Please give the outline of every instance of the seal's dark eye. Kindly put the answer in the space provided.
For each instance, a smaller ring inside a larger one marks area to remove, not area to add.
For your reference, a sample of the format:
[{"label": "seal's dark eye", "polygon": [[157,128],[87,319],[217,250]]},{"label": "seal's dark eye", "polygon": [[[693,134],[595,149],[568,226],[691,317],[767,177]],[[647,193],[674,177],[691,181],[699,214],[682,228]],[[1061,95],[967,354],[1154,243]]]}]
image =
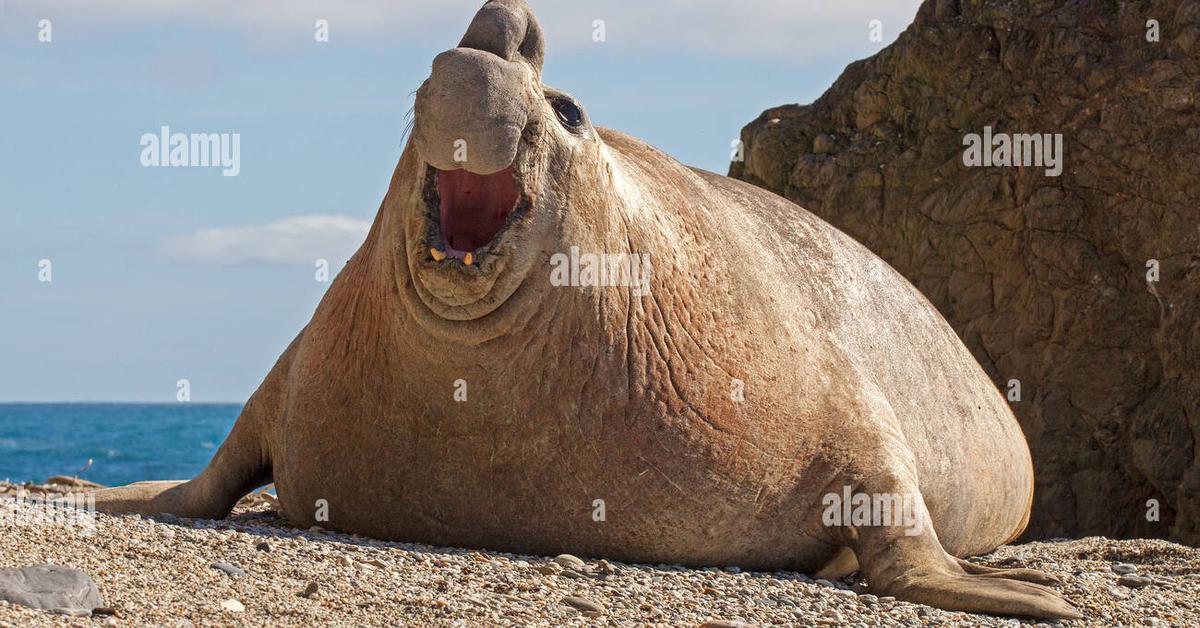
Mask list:
[{"label": "seal's dark eye", "polygon": [[584,116],[582,110],[569,98],[555,98],[550,102],[560,121],[566,126],[573,129],[582,127],[584,122]]}]

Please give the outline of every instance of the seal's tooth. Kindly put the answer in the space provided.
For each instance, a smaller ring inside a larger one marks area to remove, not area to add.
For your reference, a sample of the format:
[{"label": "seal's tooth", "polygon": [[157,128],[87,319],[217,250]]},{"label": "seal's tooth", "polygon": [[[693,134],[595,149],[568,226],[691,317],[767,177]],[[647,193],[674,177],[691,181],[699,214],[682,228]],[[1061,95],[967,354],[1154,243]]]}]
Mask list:
[{"label": "seal's tooth", "polygon": [[446,253],[436,248],[431,248],[430,252],[434,260],[439,262],[443,261],[446,257]]},{"label": "seal's tooth", "polygon": [[464,263],[469,266],[473,264],[473,255],[471,252],[468,252],[463,259]]}]

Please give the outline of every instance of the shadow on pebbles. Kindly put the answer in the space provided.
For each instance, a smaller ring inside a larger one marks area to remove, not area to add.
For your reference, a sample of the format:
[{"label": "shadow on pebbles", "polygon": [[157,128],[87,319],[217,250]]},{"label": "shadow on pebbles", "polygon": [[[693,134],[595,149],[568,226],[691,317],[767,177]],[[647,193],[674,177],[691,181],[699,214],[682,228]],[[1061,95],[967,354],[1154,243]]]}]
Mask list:
[{"label": "shadow on pebbles", "polygon": [[[646,626],[699,627],[847,625],[854,626],[1006,626],[1032,622],[943,611],[872,594],[855,578],[830,583],[794,573],[742,572],[736,569],[694,569],[664,565],[633,565],[564,555],[552,558],[385,542],[318,530],[294,530],[273,511],[269,495],[243,502],[228,521],[97,515],[84,525],[33,519],[39,506],[11,499],[19,487],[0,484],[0,573],[44,564],[78,570],[93,580],[104,603],[91,617],[57,614],[0,601],[0,628],[35,626],[251,625],[548,626]],[[1094,537],[1004,547],[974,561],[996,567],[1024,566],[1053,572],[1064,582],[1059,588],[1088,618],[1062,625],[1200,626],[1200,551],[1158,540],[1115,541]]]}]

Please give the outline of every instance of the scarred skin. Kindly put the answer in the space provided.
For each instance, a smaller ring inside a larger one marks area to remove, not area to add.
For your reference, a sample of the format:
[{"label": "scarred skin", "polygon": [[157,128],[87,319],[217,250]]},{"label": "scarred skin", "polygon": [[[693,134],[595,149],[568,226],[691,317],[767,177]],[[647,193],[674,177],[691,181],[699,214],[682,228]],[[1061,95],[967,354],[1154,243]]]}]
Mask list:
[{"label": "scarred skin", "polygon": [[[861,567],[873,591],[948,609],[1054,618],[1080,616],[1047,585],[1053,579],[1032,570],[987,570],[954,558],[987,552],[1017,537],[1028,522],[1034,475],[1025,438],[1003,398],[937,311],[907,281],[862,246],[805,210],[756,187],[684,166],[635,138],[611,130],[563,125],[549,101],[561,94],[540,85],[542,42],[536,21],[522,0],[494,0],[480,11],[459,48],[440,56],[417,98],[416,126],[364,245],[335,280],[315,314],[268,375],[206,471],[190,482],[142,483],[99,493],[101,509],[220,518],[250,489],[274,481],[284,514],[293,522],[388,539],[548,555],[565,552],[632,562],[795,570],[837,576]],[[472,264],[430,257],[430,166],[488,174],[513,164],[529,207],[499,238],[493,252]],[[550,256],[571,250],[650,255],[649,294],[622,287],[559,287],[550,284]],[[848,485],[856,492],[919,494],[928,513],[912,536],[896,525],[829,526],[822,522],[823,497]],[[453,165],[448,157],[463,136],[476,154]]]}]

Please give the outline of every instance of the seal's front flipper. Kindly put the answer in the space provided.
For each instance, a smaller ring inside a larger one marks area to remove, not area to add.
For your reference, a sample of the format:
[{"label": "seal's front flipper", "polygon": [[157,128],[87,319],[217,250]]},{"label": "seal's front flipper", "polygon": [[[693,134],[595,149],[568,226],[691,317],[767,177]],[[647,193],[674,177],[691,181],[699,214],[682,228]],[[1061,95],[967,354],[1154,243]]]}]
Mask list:
[{"label": "seal's front flipper", "polygon": [[[1055,591],[1041,583],[1054,581],[1047,575],[1032,570],[998,570],[968,563],[946,554],[926,514],[918,529],[895,526],[855,526],[852,544],[869,587],[875,593],[947,610],[1051,619],[1081,619],[1083,615]],[[912,487],[897,483],[902,488],[886,487],[885,492],[907,493],[917,497],[919,512],[926,513],[924,501]]]},{"label": "seal's front flipper", "polygon": [[287,392],[286,384],[294,354],[303,331],[279,359],[269,375],[243,408],[232,430],[207,467],[198,477],[186,482],[143,482],[95,492],[97,509],[105,512],[153,515],[167,513],[190,518],[218,519],[227,516],[238,501],[250,491],[273,481],[270,437],[278,426]]},{"label": "seal's front flipper", "polygon": [[102,490],[95,493],[97,509],[104,512],[117,513],[134,513],[147,515],[168,514],[189,518],[218,519],[227,516],[239,499],[251,490],[271,481],[270,469],[257,445],[258,438],[252,427],[255,422],[243,420],[253,407],[248,405],[230,435],[204,471],[194,479],[186,482],[174,481],[140,482],[126,486]]},{"label": "seal's front flipper", "polygon": [[1082,619],[1083,615],[1051,589],[1042,585],[986,575],[956,574],[949,570],[945,571],[934,569],[927,571],[913,571],[909,575],[880,588],[887,594],[910,602],[924,604],[948,610],[999,615],[1009,615],[1047,619]]},{"label": "seal's front flipper", "polygon": [[190,501],[187,497],[188,490],[184,488],[186,481],[148,481],[136,483],[121,487],[100,490],[95,495],[97,509],[104,512],[117,513],[134,513],[148,515],[168,513],[190,516],[182,512],[187,509],[186,505]]}]

